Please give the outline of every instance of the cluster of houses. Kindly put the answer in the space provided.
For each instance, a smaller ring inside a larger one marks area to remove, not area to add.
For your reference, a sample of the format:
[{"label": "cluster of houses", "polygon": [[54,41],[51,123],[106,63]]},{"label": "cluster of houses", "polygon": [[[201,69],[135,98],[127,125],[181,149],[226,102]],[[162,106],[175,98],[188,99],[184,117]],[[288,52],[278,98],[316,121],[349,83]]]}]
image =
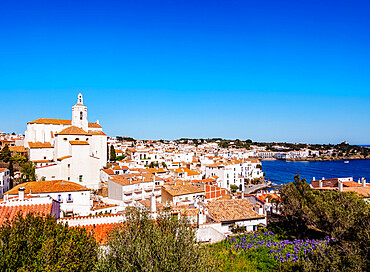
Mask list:
[{"label": "cluster of houses", "polygon": [[[10,189],[9,169],[0,168],[0,224],[20,212],[24,214],[30,212],[53,215],[61,222],[67,222],[71,226],[84,226],[89,229],[94,229],[97,239],[105,240],[104,233],[115,225],[124,221],[126,208],[132,206],[148,210],[155,216],[165,209],[175,215],[188,217],[198,229],[197,235],[200,241],[218,241],[224,239],[237,226],[249,231],[255,230],[258,225],[267,225],[266,216],[267,212],[280,213],[273,202],[279,199],[279,194],[273,191],[254,194],[245,194],[245,185],[264,178],[261,162],[255,155],[266,153],[258,147],[254,150],[220,149],[217,143],[205,143],[198,146],[184,143],[156,141],[127,141],[107,137],[98,121],[89,124],[87,117],[87,108],[83,103],[83,97],[79,93],[76,104],[72,108],[72,120],[41,118],[28,123],[25,138],[18,135],[8,136],[2,135],[1,141],[5,141],[14,151],[16,147],[35,163],[37,180],[20,184]],[[362,190],[369,187],[365,180],[360,184],[349,180],[333,182],[323,180],[318,182],[312,181],[312,187],[319,189],[338,186],[338,190]],[[120,157],[120,161],[109,161],[111,148]]]}]

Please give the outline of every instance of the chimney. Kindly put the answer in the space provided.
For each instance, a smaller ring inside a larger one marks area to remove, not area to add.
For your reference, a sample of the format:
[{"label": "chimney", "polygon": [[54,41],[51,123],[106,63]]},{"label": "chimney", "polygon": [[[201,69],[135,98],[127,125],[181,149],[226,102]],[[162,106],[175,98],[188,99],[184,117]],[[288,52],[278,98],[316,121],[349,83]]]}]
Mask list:
[{"label": "chimney", "polygon": [[316,180],[314,176],[312,180],[315,181]]},{"label": "chimney", "polygon": [[362,187],[366,187],[366,180],[363,176],[362,181]]},{"label": "chimney", "polygon": [[96,120],[96,124],[99,124],[99,120]]},{"label": "chimney", "polygon": [[150,198],[150,210],[152,213],[156,212],[156,198],[153,193]]},{"label": "chimney", "polygon": [[198,214],[198,225],[200,225],[204,224],[204,215],[202,211],[200,210]]},{"label": "chimney", "polygon": [[340,181],[338,181],[338,189],[341,193],[343,190],[343,183],[340,179]]},{"label": "chimney", "polygon": [[244,199],[244,192],[242,192],[241,195],[241,199]]},{"label": "chimney", "polygon": [[360,185],[361,183],[361,179],[359,177],[358,182]]},{"label": "chimney", "polygon": [[25,187],[22,187],[18,189],[19,199],[20,201],[24,201],[25,191]]},{"label": "chimney", "polygon": [[323,183],[322,180],[319,180],[319,188],[322,188],[323,187]]}]

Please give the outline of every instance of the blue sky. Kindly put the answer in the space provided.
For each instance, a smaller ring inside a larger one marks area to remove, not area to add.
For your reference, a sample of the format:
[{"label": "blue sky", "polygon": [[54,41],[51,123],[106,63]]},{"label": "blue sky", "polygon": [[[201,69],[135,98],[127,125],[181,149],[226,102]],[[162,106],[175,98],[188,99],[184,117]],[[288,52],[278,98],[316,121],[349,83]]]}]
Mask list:
[{"label": "blue sky", "polygon": [[354,144],[370,144],[370,17],[368,13],[370,5],[367,1],[142,1],[76,1],[2,1],[0,8],[0,130],[24,133],[27,122],[41,117],[69,119],[78,93],[82,91],[88,110],[89,121],[99,120],[108,136],[122,135],[145,139],[200,138],[216,137],[276,141],[322,143],[335,143],[346,140]]}]

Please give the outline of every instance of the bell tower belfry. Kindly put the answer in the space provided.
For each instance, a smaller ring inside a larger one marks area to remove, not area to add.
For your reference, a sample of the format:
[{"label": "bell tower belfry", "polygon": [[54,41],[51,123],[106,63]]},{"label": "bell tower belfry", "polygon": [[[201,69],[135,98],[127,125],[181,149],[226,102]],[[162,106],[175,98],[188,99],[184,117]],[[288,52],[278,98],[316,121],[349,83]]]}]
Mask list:
[{"label": "bell tower belfry", "polygon": [[88,130],[87,110],[87,108],[84,104],[83,106],[83,97],[81,93],[78,94],[77,102],[72,108],[72,126],[75,126],[81,128],[87,132]]}]

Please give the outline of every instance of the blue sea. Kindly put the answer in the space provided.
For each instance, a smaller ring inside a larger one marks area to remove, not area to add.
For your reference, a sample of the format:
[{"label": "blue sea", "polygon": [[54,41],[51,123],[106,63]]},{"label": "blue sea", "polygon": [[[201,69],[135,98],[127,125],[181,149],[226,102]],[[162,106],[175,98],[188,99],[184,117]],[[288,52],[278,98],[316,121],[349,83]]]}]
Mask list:
[{"label": "blue sea", "polygon": [[300,178],[305,178],[309,183],[314,176],[316,179],[344,177],[352,177],[356,182],[359,178],[364,177],[370,182],[370,160],[349,160],[349,163],[346,163],[342,160],[339,161],[331,161],[309,162],[272,161],[262,161],[262,169],[266,174],[265,178],[274,183],[283,184],[288,183],[293,181],[296,174],[300,174]]}]

